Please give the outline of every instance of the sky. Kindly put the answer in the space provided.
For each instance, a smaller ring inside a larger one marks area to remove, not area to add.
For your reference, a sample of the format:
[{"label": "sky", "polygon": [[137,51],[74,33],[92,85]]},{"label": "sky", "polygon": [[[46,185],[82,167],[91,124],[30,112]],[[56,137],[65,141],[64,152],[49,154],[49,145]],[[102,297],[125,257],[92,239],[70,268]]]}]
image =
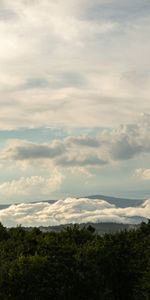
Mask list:
[{"label": "sky", "polygon": [[0,149],[0,203],[16,203],[46,200],[51,199],[68,199],[68,197],[82,197],[94,194],[110,195],[120,197],[150,199],[150,61],[149,57],[150,49],[149,29],[150,25],[150,0],[62,0],[0,0]]}]

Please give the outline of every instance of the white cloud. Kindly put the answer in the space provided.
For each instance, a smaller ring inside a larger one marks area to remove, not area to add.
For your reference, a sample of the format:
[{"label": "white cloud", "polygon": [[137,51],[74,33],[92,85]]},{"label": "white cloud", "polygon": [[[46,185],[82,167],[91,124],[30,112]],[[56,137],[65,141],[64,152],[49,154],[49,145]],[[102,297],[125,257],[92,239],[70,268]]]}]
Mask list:
[{"label": "white cloud", "polygon": [[75,199],[77,198],[68,198],[64,200],[59,200],[53,204],[46,203],[44,202],[32,204],[20,204],[16,205],[14,204],[7,208],[0,211],[0,219],[3,224],[7,226],[16,226],[17,224],[21,224],[24,226],[38,226],[42,225],[46,226],[51,225],[56,225],[69,223],[104,222],[135,223],[139,222],[140,218],[150,218],[150,200],[146,200],[142,205],[136,207],[132,207],[120,208],[107,202],[103,200],[93,200],[85,198]]},{"label": "white cloud", "polygon": [[50,197],[51,193],[57,190],[61,185],[63,181],[64,177],[59,171],[55,169],[51,175],[50,177],[35,176],[27,177],[21,177],[20,179],[16,180],[9,181],[1,183],[0,184],[0,198],[6,199],[5,200],[5,202],[11,202],[13,198],[14,199],[19,200],[23,197],[23,198],[32,196],[32,199],[42,197],[46,197],[44,196]]},{"label": "white cloud", "polygon": [[144,180],[150,180],[150,169],[144,169],[140,168],[135,171],[135,176],[136,176]]}]

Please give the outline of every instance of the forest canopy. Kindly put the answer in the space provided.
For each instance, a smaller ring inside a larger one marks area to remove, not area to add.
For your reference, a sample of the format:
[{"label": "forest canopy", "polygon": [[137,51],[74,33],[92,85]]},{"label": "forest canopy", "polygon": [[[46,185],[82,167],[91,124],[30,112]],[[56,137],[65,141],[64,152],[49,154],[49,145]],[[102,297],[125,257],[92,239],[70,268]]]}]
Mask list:
[{"label": "forest canopy", "polygon": [[0,223],[0,299],[5,300],[16,300],[33,299],[44,300],[49,299],[62,300],[123,300],[145,300],[150,299],[150,221],[147,224],[143,222],[139,228],[130,230],[124,230],[115,234],[108,234],[100,235],[96,234],[93,227],[81,228],[76,224],[72,227],[68,227],[60,232],[49,232],[43,233],[37,228],[33,228],[30,232],[19,226],[15,228],[7,229]]}]

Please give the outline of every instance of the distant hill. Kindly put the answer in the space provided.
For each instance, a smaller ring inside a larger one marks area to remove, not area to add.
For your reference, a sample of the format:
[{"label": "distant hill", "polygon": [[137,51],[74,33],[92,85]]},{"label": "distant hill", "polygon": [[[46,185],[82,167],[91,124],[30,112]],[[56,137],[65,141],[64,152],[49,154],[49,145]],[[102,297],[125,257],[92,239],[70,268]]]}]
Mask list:
[{"label": "distant hill", "polygon": [[[139,206],[147,199],[134,199],[122,198],[109,196],[103,195],[86,195],[88,196],[76,197],[79,198],[83,198],[96,199],[100,199],[109,202],[110,204],[114,204],[117,207],[123,208],[130,207],[134,207]],[[33,201],[28,203],[33,203],[44,202],[48,202],[49,204],[53,204],[59,200],[42,200],[40,201]],[[0,204],[0,210],[8,208],[8,207],[13,204]],[[15,204],[19,204],[21,203],[17,203]]]},{"label": "distant hill", "polygon": [[[142,198],[144,199],[136,199],[122,198],[109,196],[103,195],[85,195],[87,196],[77,197],[80,198],[86,198],[96,200],[94,199],[99,199],[109,202],[110,204],[114,204],[117,207],[125,208],[128,207],[133,207],[140,206],[146,199]],[[51,204],[55,203],[58,200],[47,200],[49,201],[45,201]]]},{"label": "distant hill", "polygon": [[117,206],[118,207],[124,208],[127,207],[134,207],[139,206],[147,199],[135,199],[121,198],[109,196],[101,195],[90,195],[92,196],[87,196],[84,198],[94,199],[92,200],[97,199],[99,199],[104,200],[108,202]]},{"label": "distant hill", "polygon": [[0,204],[0,210],[8,208],[11,204]]},{"label": "distant hill", "polygon": [[[136,229],[141,225],[139,224],[132,224],[112,223],[114,222],[106,223],[108,222],[100,223],[89,223],[91,222],[87,223],[77,224],[77,227],[78,225],[80,229],[85,228],[83,227],[87,228],[90,226],[91,226],[95,229],[95,233],[102,235],[107,233],[107,234],[111,233],[113,234],[117,232],[119,232],[123,230],[129,230]],[[75,225],[73,224],[63,224],[65,225],[51,226],[40,226],[39,229],[43,232],[60,232],[68,227],[72,227]],[[30,231],[34,228],[31,227],[24,227],[25,230]],[[145,221],[147,221],[146,219]]]}]

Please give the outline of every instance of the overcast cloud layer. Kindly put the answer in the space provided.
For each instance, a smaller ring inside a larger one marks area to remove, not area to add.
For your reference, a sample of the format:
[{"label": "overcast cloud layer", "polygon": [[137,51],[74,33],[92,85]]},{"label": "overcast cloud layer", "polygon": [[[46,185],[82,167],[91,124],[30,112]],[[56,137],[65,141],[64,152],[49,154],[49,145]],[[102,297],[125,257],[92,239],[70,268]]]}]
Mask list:
[{"label": "overcast cloud layer", "polygon": [[102,1],[98,0],[91,1],[77,0],[52,1],[46,0],[32,0],[28,1],[20,0],[1,0],[0,5],[0,37],[1,41],[0,62],[0,129],[27,127],[54,126],[93,126],[111,126],[130,122],[137,117],[138,113],[150,111],[150,103],[149,99],[150,89],[150,65],[149,58],[150,46],[149,37],[150,15],[150,4],[148,0],[139,1],[119,0]]},{"label": "overcast cloud layer", "polygon": [[141,206],[135,207],[120,208],[107,202],[103,200],[93,200],[85,198],[76,199],[74,198],[68,198],[64,200],[59,200],[53,204],[45,203],[26,204],[12,205],[6,209],[0,210],[0,221],[6,226],[15,226],[19,224],[26,226],[48,226],[64,224],[71,223],[104,222],[129,223],[137,223],[141,221],[141,218],[145,219],[149,218],[150,214],[150,200],[146,200]]}]

